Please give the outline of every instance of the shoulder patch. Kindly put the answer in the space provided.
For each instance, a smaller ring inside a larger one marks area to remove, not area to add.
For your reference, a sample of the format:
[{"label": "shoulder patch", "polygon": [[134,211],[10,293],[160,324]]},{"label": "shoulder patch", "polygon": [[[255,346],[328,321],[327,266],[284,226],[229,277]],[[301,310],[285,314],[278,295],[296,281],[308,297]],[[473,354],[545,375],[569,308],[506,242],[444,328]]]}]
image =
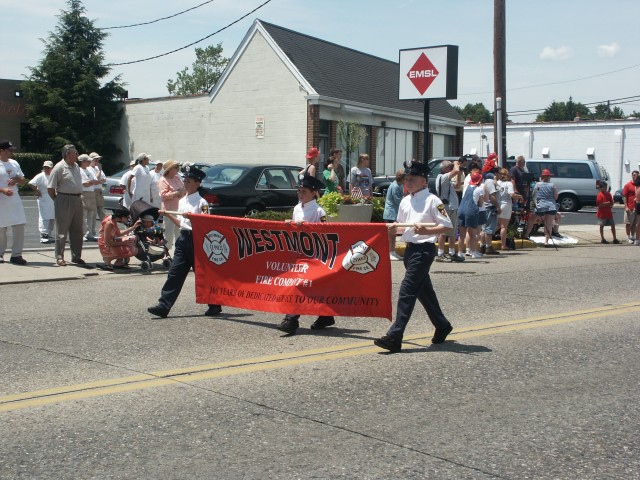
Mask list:
[{"label": "shoulder patch", "polygon": [[324,215],[320,217],[320,222],[323,223],[327,222],[327,218],[326,215]]},{"label": "shoulder patch", "polygon": [[440,203],[437,207],[438,211],[444,216],[447,217],[447,214],[446,209],[444,204]]},{"label": "shoulder patch", "polygon": [[209,208],[208,204],[204,204],[203,206],[202,204],[201,210],[203,214],[208,214],[209,212]]}]

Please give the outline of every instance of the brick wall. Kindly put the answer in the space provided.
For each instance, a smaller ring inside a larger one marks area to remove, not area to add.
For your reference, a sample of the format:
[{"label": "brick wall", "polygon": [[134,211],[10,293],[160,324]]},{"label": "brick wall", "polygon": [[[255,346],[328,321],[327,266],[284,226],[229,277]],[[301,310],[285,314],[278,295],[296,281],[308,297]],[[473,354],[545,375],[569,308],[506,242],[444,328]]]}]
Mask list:
[{"label": "brick wall", "polygon": [[307,149],[310,149],[311,147],[318,146],[319,142],[320,120],[320,107],[317,105],[308,105],[307,114]]}]

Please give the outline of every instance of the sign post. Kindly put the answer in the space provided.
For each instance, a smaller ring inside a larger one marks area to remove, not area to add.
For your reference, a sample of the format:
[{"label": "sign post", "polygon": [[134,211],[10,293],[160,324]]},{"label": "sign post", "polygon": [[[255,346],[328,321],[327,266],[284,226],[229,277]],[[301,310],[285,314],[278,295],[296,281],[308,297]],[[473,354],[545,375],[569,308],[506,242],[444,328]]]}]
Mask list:
[{"label": "sign post", "polygon": [[458,61],[458,46],[448,45],[400,50],[399,55],[399,100],[420,100],[424,102],[423,163],[428,163],[428,146],[430,103],[431,99],[457,99]]}]

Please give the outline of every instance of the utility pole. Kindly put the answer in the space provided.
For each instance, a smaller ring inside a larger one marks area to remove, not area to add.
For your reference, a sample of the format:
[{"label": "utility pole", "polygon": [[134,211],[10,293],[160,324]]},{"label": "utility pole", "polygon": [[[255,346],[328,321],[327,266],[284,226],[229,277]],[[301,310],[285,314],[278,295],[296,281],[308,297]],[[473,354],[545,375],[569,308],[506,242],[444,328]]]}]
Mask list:
[{"label": "utility pole", "polygon": [[[506,25],[505,0],[494,0],[494,44],[493,48],[494,58],[494,150],[498,154],[500,167],[506,166],[506,72]],[[499,102],[495,101],[499,98]]]}]

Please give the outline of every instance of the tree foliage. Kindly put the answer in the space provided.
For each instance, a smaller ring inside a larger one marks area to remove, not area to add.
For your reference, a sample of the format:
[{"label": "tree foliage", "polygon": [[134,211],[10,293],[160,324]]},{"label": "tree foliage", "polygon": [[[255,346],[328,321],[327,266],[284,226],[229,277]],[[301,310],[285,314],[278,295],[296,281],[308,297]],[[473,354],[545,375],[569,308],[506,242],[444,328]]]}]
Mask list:
[{"label": "tree foliage", "polygon": [[462,116],[464,120],[473,122],[474,123],[493,123],[493,114],[485,107],[483,103],[478,103],[474,104],[468,103],[462,108],[456,106],[452,107]]},{"label": "tree foliage", "polygon": [[336,133],[338,142],[345,151],[346,155],[346,164],[348,171],[351,166],[351,155],[360,145],[368,135],[366,130],[359,123],[352,121],[343,121],[341,120],[337,122]]},{"label": "tree foliage", "polygon": [[192,66],[192,73],[189,73],[188,67],[177,73],[177,80],[168,79],[167,86],[168,92],[172,95],[179,95],[194,94],[208,92],[215,84],[222,74],[229,61],[229,59],[222,56],[222,43],[218,43],[218,45],[195,49],[196,59]]},{"label": "tree foliage", "polygon": [[602,119],[624,119],[625,117],[623,110],[616,106],[612,108],[607,104],[599,104],[595,106],[594,111],[593,118],[601,120]]},{"label": "tree foliage", "polygon": [[571,96],[568,102],[553,102],[547,107],[543,113],[538,115],[536,119],[537,122],[568,121],[572,121],[577,117],[588,119],[594,118],[588,107],[581,103],[573,101]]},{"label": "tree foliage", "polygon": [[50,32],[47,40],[42,40],[45,45],[42,59],[37,67],[30,67],[30,74],[22,85],[25,96],[30,126],[25,146],[33,151],[58,155],[63,144],[74,143],[80,152],[98,151],[108,159],[118,152],[112,140],[120,125],[122,109],[117,100],[125,94],[119,75],[103,84],[102,81],[112,70],[104,64],[103,42],[107,35],[95,26],[93,22],[84,16],[85,9],[80,0],[68,0],[68,10],[62,10],[54,32]]}]

